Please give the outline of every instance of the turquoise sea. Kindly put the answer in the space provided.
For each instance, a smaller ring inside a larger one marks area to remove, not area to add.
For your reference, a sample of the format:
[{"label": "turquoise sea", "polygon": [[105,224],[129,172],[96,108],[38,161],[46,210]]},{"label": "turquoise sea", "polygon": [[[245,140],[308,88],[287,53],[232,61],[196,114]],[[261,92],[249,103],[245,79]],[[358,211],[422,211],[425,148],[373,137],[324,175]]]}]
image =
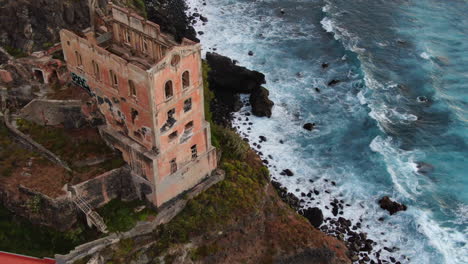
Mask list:
[{"label": "turquoise sea", "polygon": [[[259,150],[269,162],[273,178],[299,197],[311,190],[320,191],[319,196],[305,197],[304,207],[321,207],[325,216],[335,219],[340,216],[350,219],[354,223],[361,222],[361,230],[377,243],[371,256],[380,250],[380,259],[391,261],[390,257],[402,263],[468,263],[468,0],[256,0],[207,0],[204,6],[202,0],[188,0],[192,13],[195,9],[209,19],[206,25],[196,24],[204,50],[217,52],[237,60],[239,64],[263,72],[266,76],[270,97],[275,103],[272,118],[249,118],[250,126],[241,113],[250,110],[246,106],[236,116],[235,127],[253,143],[258,143],[260,134],[267,138]],[[379,207],[376,201],[385,194],[407,205],[409,210],[391,216]],[[335,198],[351,205],[342,210],[342,215],[333,216],[330,204]],[[312,133],[301,128],[305,122],[315,122],[317,127]],[[295,173],[293,177],[281,176],[280,172],[288,167]],[[332,79],[341,81],[334,85],[328,85]],[[253,56],[247,55],[250,50],[254,52]]]}]

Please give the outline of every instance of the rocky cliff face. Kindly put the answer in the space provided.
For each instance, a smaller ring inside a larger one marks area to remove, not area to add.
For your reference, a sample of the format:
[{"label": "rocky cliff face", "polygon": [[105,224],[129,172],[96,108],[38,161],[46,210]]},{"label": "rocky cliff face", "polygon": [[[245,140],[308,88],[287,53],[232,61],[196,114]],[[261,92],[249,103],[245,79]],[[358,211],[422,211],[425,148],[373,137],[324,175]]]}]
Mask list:
[{"label": "rocky cliff face", "polygon": [[59,42],[59,37],[58,33],[61,28],[68,28],[74,30],[81,30],[89,26],[89,13],[87,5],[87,0],[0,0],[0,46],[17,49],[29,52],[46,48],[52,44]]},{"label": "rocky cliff face", "polygon": [[[27,53],[38,50],[42,50],[59,41],[59,33],[60,29],[65,28],[78,31],[89,27],[89,21],[88,0],[0,0],[0,46],[6,47],[10,51],[14,49],[23,51]],[[195,31],[190,24],[189,19],[185,13],[187,8],[184,0],[163,0],[159,1],[149,0],[145,0],[146,7],[146,11],[148,19],[160,25],[163,31],[174,35],[176,39],[180,41],[184,37],[198,42]],[[117,4],[127,5],[125,1],[119,0],[115,0]],[[103,5],[107,2],[104,0],[99,0],[98,4]]]}]

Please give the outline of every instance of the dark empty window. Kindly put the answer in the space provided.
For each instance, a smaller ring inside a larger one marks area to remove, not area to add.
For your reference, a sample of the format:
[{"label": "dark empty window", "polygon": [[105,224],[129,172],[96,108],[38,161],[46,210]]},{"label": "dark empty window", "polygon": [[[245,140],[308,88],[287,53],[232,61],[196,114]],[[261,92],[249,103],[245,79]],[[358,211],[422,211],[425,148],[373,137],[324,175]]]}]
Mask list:
[{"label": "dark empty window", "polygon": [[187,112],[191,110],[192,106],[192,99],[190,98],[184,101],[184,112]]},{"label": "dark empty window", "polygon": [[135,121],[138,115],[138,111],[132,108],[131,111],[131,115],[132,123],[135,123]]},{"label": "dark empty window", "polygon": [[172,81],[167,81],[165,85],[165,95],[166,99],[172,98],[173,96],[173,86]]},{"label": "dark empty window", "polygon": [[93,67],[94,75],[97,80],[100,80],[100,71],[99,66],[93,59],[92,63]]},{"label": "dark empty window", "polygon": [[193,145],[191,148],[191,155],[192,159],[196,159],[198,155],[197,150],[197,145]]},{"label": "dark empty window", "polygon": [[78,66],[82,66],[83,65],[82,60],[81,54],[77,51],[75,51],[75,52],[77,63]]},{"label": "dark empty window", "polygon": [[172,159],[170,162],[170,166],[171,174],[176,172],[177,170],[177,164],[176,159]]},{"label": "dark empty window", "polygon": [[129,85],[130,95],[134,97],[136,97],[137,94],[135,85],[133,81],[131,80],[128,81]]},{"label": "dark empty window", "polygon": [[189,87],[190,86],[190,82],[189,73],[190,72],[186,71],[182,74],[182,83],[183,89],[185,89]]},{"label": "dark empty window", "polygon": [[113,70],[108,71],[110,72],[110,75],[111,83],[114,88],[118,88],[118,77]]},{"label": "dark empty window", "polygon": [[190,133],[192,131],[193,127],[193,121],[188,122],[185,126],[185,133]]},{"label": "dark empty window", "polygon": [[146,53],[148,52],[148,42],[146,38],[143,38],[143,52]]},{"label": "dark empty window", "polygon": [[168,136],[170,141],[171,141],[177,138],[178,134],[177,131],[175,131]]},{"label": "dark empty window", "polygon": [[168,121],[170,119],[175,119],[175,108],[172,109],[167,112]]}]

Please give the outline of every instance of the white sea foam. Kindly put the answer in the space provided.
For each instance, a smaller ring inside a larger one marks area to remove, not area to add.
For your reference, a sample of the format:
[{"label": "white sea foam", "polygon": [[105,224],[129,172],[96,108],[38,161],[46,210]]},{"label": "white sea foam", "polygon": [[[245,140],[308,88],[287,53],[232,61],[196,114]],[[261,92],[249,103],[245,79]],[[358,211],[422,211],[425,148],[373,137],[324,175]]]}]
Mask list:
[{"label": "white sea foam", "polygon": [[420,55],[421,58],[428,60],[431,58],[430,54],[429,54],[426,52],[422,52]]},{"label": "white sea foam", "polygon": [[[428,245],[408,238],[409,229],[421,212],[411,206],[408,211],[388,218],[388,214],[379,208],[375,200],[389,193],[362,182],[349,165],[339,163],[326,165],[329,157],[318,155],[310,149],[308,155],[303,155],[307,146],[301,145],[297,138],[321,138],[327,144],[328,136],[345,125],[335,122],[341,120],[328,113],[323,115],[303,114],[301,102],[297,98],[297,93],[301,93],[300,97],[316,97],[328,112],[327,107],[341,107],[350,113],[362,111],[362,105],[368,105],[371,110],[370,115],[380,123],[393,122],[412,122],[418,117],[395,109],[385,110],[386,106],[378,103],[372,99],[372,92],[381,89],[393,90],[391,85],[383,85],[374,80],[367,72],[365,81],[367,88],[360,91],[355,98],[347,91],[337,89],[323,89],[319,95],[312,87],[326,87],[326,79],[318,77],[308,78],[315,73],[302,69],[308,69],[298,60],[288,65],[289,54],[273,50],[265,51],[260,49],[266,43],[284,40],[285,33],[296,39],[305,39],[313,33],[311,25],[302,27],[291,25],[277,17],[269,16],[261,18],[254,14],[255,2],[210,2],[209,6],[204,6],[197,0],[188,0],[192,10],[196,7],[209,21],[206,26],[196,25],[197,30],[202,30],[206,33],[200,37],[205,48],[217,47],[217,51],[239,61],[241,65],[258,69],[262,52],[268,52],[268,56],[282,58],[275,61],[269,60],[264,72],[270,89],[270,96],[275,103],[271,119],[249,116],[249,122],[253,122],[249,131],[242,112],[251,110],[246,105],[239,113],[235,113],[234,126],[239,127],[238,132],[248,138],[250,143],[259,143],[259,135],[267,136],[267,141],[260,144],[264,159],[270,154],[269,167],[273,179],[279,182],[298,197],[303,192],[316,189],[321,191],[319,199],[313,200],[305,198],[304,207],[318,207],[323,210],[325,217],[335,217],[325,208],[333,198],[342,199],[352,204],[342,215],[355,223],[362,218],[364,232],[377,243],[376,249],[397,244],[400,249],[395,255],[382,250],[382,256],[394,256],[403,263],[408,262],[399,255],[411,256],[411,263],[433,263],[430,255],[426,255]],[[430,184],[427,180],[415,178],[415,161],[422,157],[420,153],[400,151],[391,138],[377,137],[370,144],[369,148],[383,156],[396,190],[392,197],[401,200],[414,200],[421,191],[420,187]],[[335,38],[345,38],[348,48],[362,54],[365,50],[358,48],[359,39],[340,28],[330,19],[326,17],[321,22],[324,29],[335,34]],[[319,129],[310,133],[300,128],[305,120],[319,120]],[[279,174],[285,168],[293,169],[295,177],[284,177]],[[307,77],[297,79],[294,65]],[[425,227],[420,232],[429,237],[432,230]],[[256,56],[250,58],[247,54],[246,50],[253,50]],[[336,181],[337,186],[333,188],[325,180]],[[332,6],[326,5],[322,11],[331,12]],[[261,31],[264,37],[258,39],[259,28],[267,28]],[[376,221],[381,217],[387,218],[384,222]],[[427,223],[424,219],[417,222],[422,225]],[[385,229],[390,230],[383,235],[379,234]],[[436,223],[430,222],[436,226],[436,230],[440,230]],[[433,244],[437,248],[444,245]],[[247,100],[247,96],[242,96],[243,100]],[[285,144],[278,144],[281,139]],[[351,73],[350,78],[356,78]]]},{"label": "white sea foam", "polygon": [[320,23],[321,23],[322,26],[325,30],[326,31],[330,33],[335,33],[334,29],[334,25],[332,20],[329,18],[326,17],[322,19]]}]

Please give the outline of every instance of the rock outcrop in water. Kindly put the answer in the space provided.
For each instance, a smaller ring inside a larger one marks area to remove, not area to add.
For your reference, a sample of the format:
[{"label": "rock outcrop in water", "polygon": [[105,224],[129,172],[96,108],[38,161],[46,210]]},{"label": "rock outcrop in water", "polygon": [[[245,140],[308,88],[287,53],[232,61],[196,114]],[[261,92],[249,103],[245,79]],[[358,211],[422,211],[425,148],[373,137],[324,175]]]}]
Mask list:
[{"label": "rock outcrop in water", "polygon": [[379,200],[379,204],[381,208],[386,210],[389,211],[390,215],[392,215],[400,211],[405,211],[407,208],[407,206],[391,200],[388,196],[385,196]]},{"label": "rock outcrop in water", "polygon": [[250,103],[252,106],[252,111],[254,115],[263,117],[264,116],[270,117],[272,108],[274,104],[268,97],[269,93],[267,89],[260,85],[265,84],[265,76],[260,72],[250,70],[244,67],[238,66],[229,58],[215,53],[207,52],[206,57],[207,61],[211,69],[209,76],[210,87],[214,92],[219,105],[225,106],[222,111],[214,110],[214,113],[223,115],[217,119],[231,120],[231,112],[239,111],[242,105],[240,99],[239,94],[250,94]]},{"label": "rock outcrop in water", "polygon": [[274,104],[269,98],[269,92],[266,88],[262,87],[261,87],[257,89],[256,89],[252,92],[250,96],[249,101],[252,107],[252,112],[255,116],[264,117],[271,117],[272,112],[272,108]]}]

